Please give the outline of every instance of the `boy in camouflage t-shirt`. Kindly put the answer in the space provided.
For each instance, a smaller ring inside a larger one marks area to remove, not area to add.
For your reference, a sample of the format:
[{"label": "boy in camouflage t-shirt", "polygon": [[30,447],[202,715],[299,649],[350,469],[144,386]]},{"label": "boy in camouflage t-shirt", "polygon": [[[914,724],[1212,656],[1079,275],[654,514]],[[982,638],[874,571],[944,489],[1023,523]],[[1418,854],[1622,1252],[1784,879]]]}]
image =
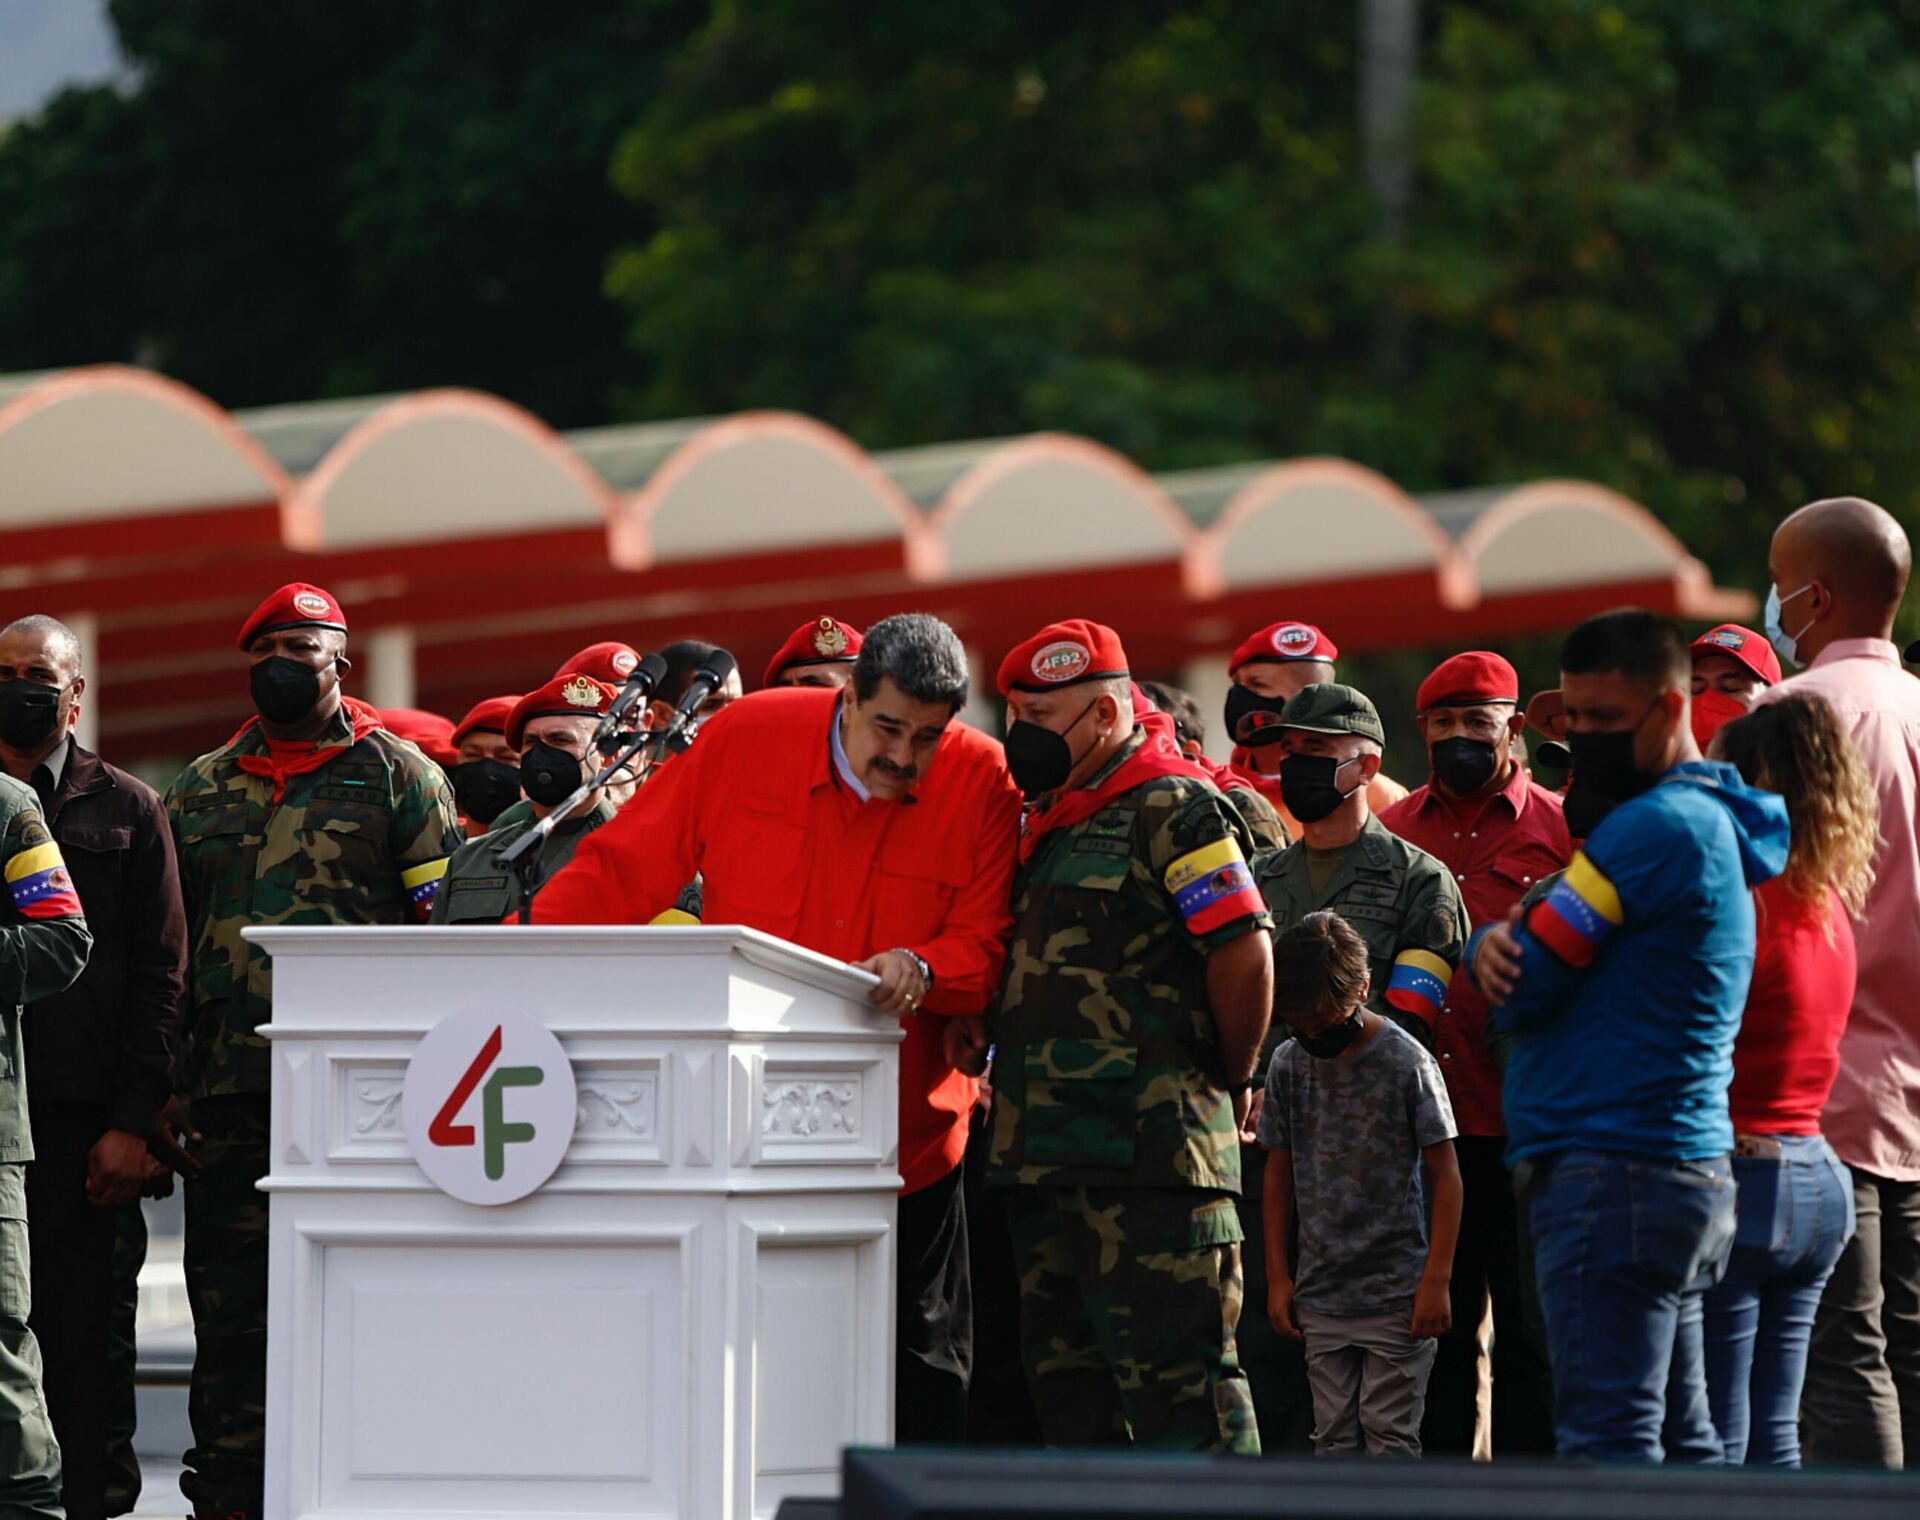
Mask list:
[{"label": "boy in camouflage t-shirt", "polygon": [[[1322,910],[1278,936],[1275,948],[1275,1014],[1294,1030],[1272,1057],[1259,1111],[1257,1138],[1272,1153],[1264,1178],[1268,1315],[1277,1332],[1305,1342],[1319,1450],[1415,1456],[1437,1337],[1450,1327],[1450,1278],[1463,1190],[1451,1140],[1456,1133],[1441,1071],[1416,1041],[1365,1007],[1370,982],[1366,944],[1342,917]],[[1433,1177],[1432,1239],[1429,1245],[1422,1159]],[[1298,1262],[1288,1261],[1288,1224],[1298,1207]]]}]

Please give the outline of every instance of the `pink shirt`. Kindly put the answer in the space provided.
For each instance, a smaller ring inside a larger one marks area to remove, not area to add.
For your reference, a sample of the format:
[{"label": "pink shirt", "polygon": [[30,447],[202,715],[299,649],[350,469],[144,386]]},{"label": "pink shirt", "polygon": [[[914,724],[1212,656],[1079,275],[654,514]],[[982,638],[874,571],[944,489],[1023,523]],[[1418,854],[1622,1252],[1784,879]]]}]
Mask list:
[{"label": "pink shirt", "polygon": [[1822,1118],[1822,1130],[1842,1160],[1880,1177],[1903,1182],[1920,1181],[1920,999],[1914,992],[1920,985],[1920,681],[1903,669],[1896,646],[1882,639],[1840,640],[1823,649],[1806,671],[1758,696],[1756,706],[1789,691],[1825,697],[1853,735],[1879,794],[1881,843],[1875,858],[1876,879],[1857,933],[1858,987],[1840,1047],[1840,1071]]}]

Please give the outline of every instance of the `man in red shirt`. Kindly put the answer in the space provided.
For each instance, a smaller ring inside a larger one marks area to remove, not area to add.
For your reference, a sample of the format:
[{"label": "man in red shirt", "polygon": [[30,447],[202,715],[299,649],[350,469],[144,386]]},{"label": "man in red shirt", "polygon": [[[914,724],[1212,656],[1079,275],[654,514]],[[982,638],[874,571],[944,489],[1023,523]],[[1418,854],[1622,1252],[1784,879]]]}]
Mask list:
[{"label": "man in red shirt", "polygon": [[771,690],[736,701],[707,721],[695,746],[656,773],[614,820],[592,834],[534,902],[536,923],[645,924],[673,904],[696,871],[704,877],[704,922],[750,925],[879,975],[875,1006],[907,1020],[901,1067],[896,1439],[903,1443],[957,1441],[963,1436],[971,1347],[971,1301],[960,1165],[977,1084],[943,1053],[944,1016],[980,1014],[997,990],[1011,924],[1008,891],[1018,844],[1020,803],[998,743],[952,719],[967,698],[968,666],[957,636],[933,616],[911,614],[885,619],[869,630],[847,690]]},{"label": "man in red shirt", "polygon": [[[1460,1133],[1455,1145],[1464,1184],[1464,1209],[1452,1280],[1453,1329],[1442,1338],[1432,1375],[1422,1436],[1425,1450],[1467,1453],[1474,1448],[1480,1328],[1489,1293],[1494,1315],[1493,1444],[1499,1455],[1554,1452],[1551,1382],[1539,1325],[1526,1313],[1522,1249],[1511,1182],[1505,1167],[1500,1078],[1488,1045],[1486,1000],[1468,976],[1451,981],[1436,1029],[1436,1047]],[[1417,721],[1432,763],[1431,781],[1379,815],[1387,829],[1434,856],[1453,872],[1470,919],[1475,924],[1502,922],[1533,883],[1566,867],[1573,852],[1559,797],[1530,781],[1513,748],[1526,722],[1518,711],[1519,681],[1513,666],[1496,654],[1470,651],[1437,666],[1417,692]]]},{"label": "man in red shirt", "polygon": [[1694,736],[1704,755],[1721,726],[1746,714],[1759,693],[1779,683],[1783,675],[1777,654],[1762,634],[1735,624],[1722,624],[1701,635],[1692,642],[1691,722]]}]

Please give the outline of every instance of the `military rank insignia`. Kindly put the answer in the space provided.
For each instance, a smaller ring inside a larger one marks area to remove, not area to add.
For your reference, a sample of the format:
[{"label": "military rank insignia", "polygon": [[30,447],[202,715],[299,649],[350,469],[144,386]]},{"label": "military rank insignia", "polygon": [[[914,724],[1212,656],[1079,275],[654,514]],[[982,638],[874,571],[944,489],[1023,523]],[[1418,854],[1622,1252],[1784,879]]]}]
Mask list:
[{"label": "military rank insignia", "polygon": [[822,616],[812,638],[812,644],[816,654],[825,659],[838,658],[847,651],[848,639],[831,617]]}]

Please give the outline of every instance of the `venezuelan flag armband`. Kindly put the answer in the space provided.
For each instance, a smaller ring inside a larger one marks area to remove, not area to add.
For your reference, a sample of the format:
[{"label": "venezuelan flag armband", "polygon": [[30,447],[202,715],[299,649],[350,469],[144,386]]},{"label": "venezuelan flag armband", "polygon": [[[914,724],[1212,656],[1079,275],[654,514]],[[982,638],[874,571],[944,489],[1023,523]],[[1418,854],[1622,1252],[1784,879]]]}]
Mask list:
[{"label": "venezuelan flag armband", "polygon": [[447,856],[407,868],[401,875],[401,883],[418,921],[425,922],[430,914],[449,863]]},{"label": "venezuelan flag armband", "polygon": [[5,876],[12,901],[22,917],[31,920],[48,920],[82,916],[82,906],[58,846],[36,820],[28,826],[27,839],[40,841],[20,850],[5,862]]},{"label": "venezuelan flag armband", "polygon": [[1454,969],[1446,960],[1430,951],[1410,948],[1396,957],[1385,996],[1388,1004],[1394,1008],[1413,1015],[1430,1025],[1436,1022],[1441,1012]]},{"label": "venezuelan flag armband", "polygon": [[1624,908],[1613,884],[1582,851],[1576,853],[1565,875],[1528,915],[1525,927],[1555,956],[1569,966],[1582,970],[1592,964],[1603,946],[1624,921]]},{"label": "venezuelan flag armband", "polygon": [[1163,876],[1165,888],[1171,894],[1189,933],[1201,937],[1245,917],[1264,912],[1266,907],[1236,841],[1229,836],[1175,859]]}]

